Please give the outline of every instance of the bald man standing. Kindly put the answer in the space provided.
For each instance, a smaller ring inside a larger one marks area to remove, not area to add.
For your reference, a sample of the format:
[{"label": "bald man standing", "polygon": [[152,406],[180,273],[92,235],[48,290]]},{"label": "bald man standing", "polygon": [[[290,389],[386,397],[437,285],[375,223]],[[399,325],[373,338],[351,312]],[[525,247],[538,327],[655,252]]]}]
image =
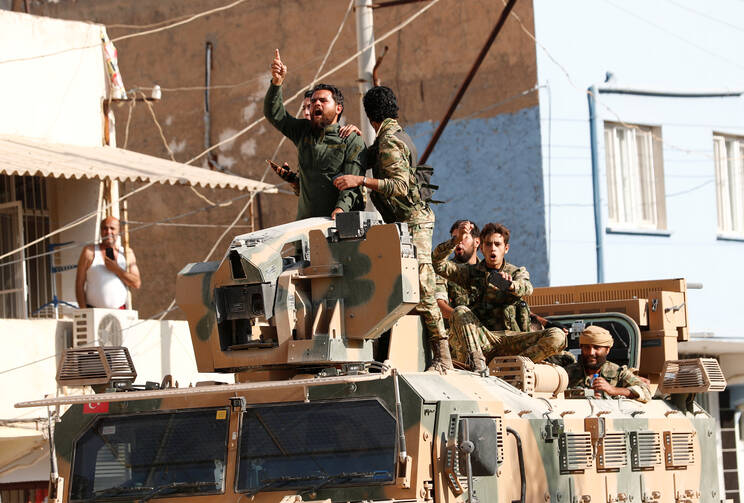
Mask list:
[{"label": "bald man standing", "polygon": [[603,398],[622,397],[631,398],[643,403],[648,402],[651,398],[650,390],[647,385],[632,369],[609,362],[606,358],[614,342],[611,333],[604,328],[594,325],[585,328],[580,337],[581,356],[578,362],[569,365],[565,368],[569,378],[568,388],[591,388],[595,390],[595,395]]},{"label": "bald man standing", "polygon": [[79,258],[76,277],[76,298],[80,308],[94,308],[126,309],[127,293],[127,288],[139,289],[141,285],[140,275],[133,252],[129,247],[125,250],[116,244],[119,234],[119,220],[111,216],[101,222],[101,242],[97,245],[89,245],[85,246]]}]

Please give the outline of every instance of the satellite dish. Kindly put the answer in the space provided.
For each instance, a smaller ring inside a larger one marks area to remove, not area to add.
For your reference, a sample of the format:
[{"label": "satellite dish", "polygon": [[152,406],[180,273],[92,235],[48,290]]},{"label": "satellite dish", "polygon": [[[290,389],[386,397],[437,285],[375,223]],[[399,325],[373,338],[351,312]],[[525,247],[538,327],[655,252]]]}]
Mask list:
[{"label": "satellite dish", "polygon": [[113,315],[109,314],[100,319],[97,329],[97,338],[101,346],[122,346],[122,328],[119,319]]}]

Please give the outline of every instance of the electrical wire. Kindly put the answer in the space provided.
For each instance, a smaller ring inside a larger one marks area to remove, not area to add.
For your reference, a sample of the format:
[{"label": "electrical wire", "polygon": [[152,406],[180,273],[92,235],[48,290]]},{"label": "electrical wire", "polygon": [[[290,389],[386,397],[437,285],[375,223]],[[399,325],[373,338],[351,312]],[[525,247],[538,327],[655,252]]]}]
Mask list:
[{"label": "electrical wire", "polygon": [[[346,59],[318,77],[318,81],[326,78],[356,59],[361,54],[378,43],[383,41],[399,31],[441,1],[442,0],[433,0],[420,9],[414,14],[404,21],[377,39],[372,43],[357,51]],[[220,146],[233,141],[244,134],[266,119],[261,117],[233,135],[208,148],[187,162],[186,164],[190,164]],[[304,94],[304,86],[300,90],[289,98],[284,100],[285,105]]]},{"label": "electrical wire", "polygon": [[659,30],[709,55],[720,59],[741,69],[744,69],[744,65],[742,65],[738,62],[727,57],[709,50],[708,49],[693,42],[687,37],[681,36],[661,26],[638,15],[634,12],[618,5],[609,0],[605,0],[606,3],[630,16]]},{"label": "electrical wire", "polygon": [[[357,52],[318,78],[319,79],[325,78],[355,59],[360,54],[399,31],[439,2],[441,0],[433,0],[428,4],[419,10],[405,21],[401,23],[371,44]],[[224,237],[234,226],[252,202],[256,195],[262,191],[260,190],[251,192],[249,200],[244,206],[232,222],[225,230],[216,241],[204,260],[207,261],[215,251],[218,244]],[[188,164],[201,157],[205,154],[221,145],[233,140],[246,132],[261,120],[259,119],[237,134],[209,148],[188,162]],[[56,356],[51,354],[51,356],[41,359],[13,368],[0,371],[0,375],[47,360]],[[162,320],[171,310],[175,309],[175,297],[166,309],[151,318],[160,315],[158,320]],[[303,89],[284,102],[286,103],[296,98],[301,94],[304,94]],[[18,249],[0,257],[1,259],[18,252]],[[136,190],[141,190],[152,185],[155,182],[151,182]],[[86,220],[95,216],[96,212],[92,212],[92,216],[86,216]],[[127,197],[134,194],[135,190],[124,196]],[[62,228],[55,231],[56,234],[66,229]],[[240,3],[245,0],[239,0],[231,5]],[[261,181],[265,178],[267,171],[265,171]],[[46,238],[42,238],[34,243],[41,241]]]},{"label": "electrical wire", "polygon": [[[164,31],[189,23],[195,20],[208,15],[230,9],[248,0],[236,0],[229,4],[191,15],[186,18],[161,27],[125,35],[111,39],[112,44],[120,41],[148,35]],[[9,59],[5,60],[0,60],[0,64],[12,63],[44,58],[58,55],[79,50],[83,50],[92,48],[99,47],[100,43],[68,48],[48,53],[33,56]]]}]

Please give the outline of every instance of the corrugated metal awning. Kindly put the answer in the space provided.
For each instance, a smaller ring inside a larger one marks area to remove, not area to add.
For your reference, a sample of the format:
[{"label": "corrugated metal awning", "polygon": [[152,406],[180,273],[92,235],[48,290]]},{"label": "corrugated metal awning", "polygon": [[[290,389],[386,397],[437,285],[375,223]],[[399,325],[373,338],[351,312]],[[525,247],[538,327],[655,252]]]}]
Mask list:
[{"label": "corrugated metal awning", "polygon": [[276,186],[241,177],[192,166],[118,148],[101,146],[97,147],[56,144],[24,137],[0,135],[0,173],[20,175],[34,175],[67,179],[94,178],[109,178],[121,181],[137,181],[176,184],[186,184],[213,188],[217,187],[271,193],[277,193]]}]

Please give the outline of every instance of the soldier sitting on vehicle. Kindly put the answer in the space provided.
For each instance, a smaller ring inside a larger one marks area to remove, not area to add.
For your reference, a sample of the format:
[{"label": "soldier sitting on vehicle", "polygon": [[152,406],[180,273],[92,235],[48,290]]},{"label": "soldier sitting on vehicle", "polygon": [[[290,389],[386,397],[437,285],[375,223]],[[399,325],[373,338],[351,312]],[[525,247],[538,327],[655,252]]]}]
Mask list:
[{"label": "soldier sitting on vehicle", "polygon": [[[474,288],[466,289],[437,275],[435,295],[436,301],[445,320],[445,326],[448,326],[448,322],[454,309],[461,305],[469,305],[474,298],[476,291]],[[463,240],[455,247],[454,254],[454,261],[457,263],[466,263],[474,265],[478,263],[477,251],[480,245],[479,228],[472,220],[458,220],[452,224],[450,231],[450,235],[454,237],[454,233],[461,222],[466,221],[470,222],[472,226],[471,232],[464,235]]]},{"label": "soldier sitting on vehicle", "polygon": [[472,229],[472,223],[465,221],[460,223],[452,239],[437,246],[432,254],[432,260],[435,271],[448,280],[468,289],[476,286],[477,298],[468,306],[459,306],[453,311],[450,321],[452,336],[451,346],[456,360],[469,364],[473,370],[484,371],[489,360],[497,356],[520,355],[538,362],[563,350],[566,345],[566,335],[561,329],[554,327],[530,333],[529,309],[522,297],[529,295],[533,290],[527,270],[523,267],[517,267],[505,261],[504,256],[508,252],[510,232],[504,225],[491,223],[487,224],[480,233],[481,249],[484,259],[476,265],[456,263],[447,259],[454,249]]},{"label": "soldier sitting on vehicle", "polygon": [[632,369],[607,361],[606,358],[613,344],[613,339],[609,331],[596,325],[592,325],[585,328],[580,337],[581,356],[579,361],[566,367],[569,379],[568,388],[590,388],[595,390],[595,396],[604,398],[619,397],[632,398],[640,402],[645,403],[651,399],[651,394],[647,383],[640,377],[636,375]]}]

